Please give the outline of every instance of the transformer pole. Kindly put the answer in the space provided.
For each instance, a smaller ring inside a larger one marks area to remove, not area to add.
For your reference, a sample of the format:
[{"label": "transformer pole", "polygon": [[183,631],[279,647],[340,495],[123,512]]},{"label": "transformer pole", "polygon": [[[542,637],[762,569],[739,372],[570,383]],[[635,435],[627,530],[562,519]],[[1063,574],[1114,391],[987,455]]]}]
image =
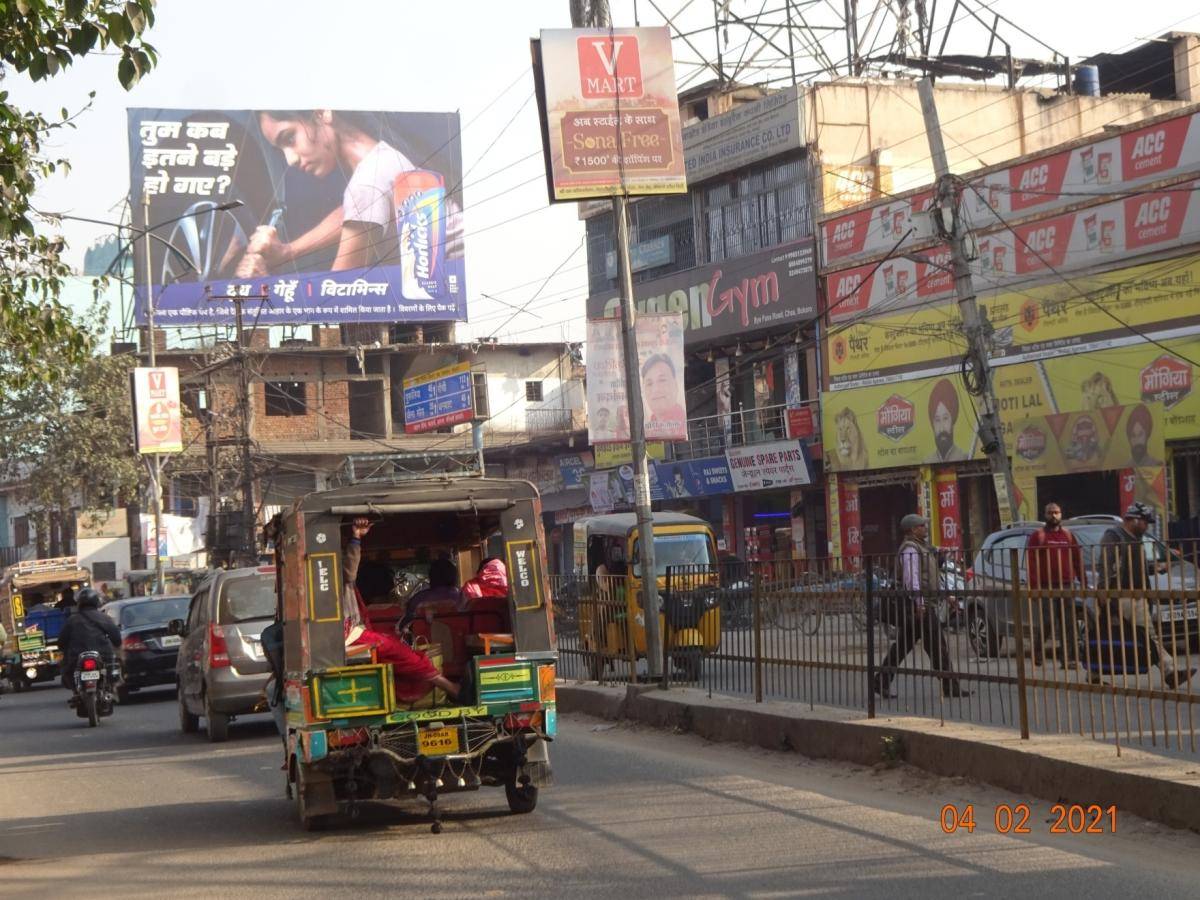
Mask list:
[{"label": "transformer pole", "polygon": [[1011,461],[1006,448],[989,356],[991,331],[980,315],[969,264],[978,254],[974,236],[966,226],[961,213],[961,195],[956,180],[950,173],[931,80],[925,77],[917,83],[936,180],[935,204],[931,211],[937,231],[947,239],[951,252],[956,294],[965,336],[969,339],[968,364],[974,375],[974,384],[967,384],[968,391],[979,399],[982,409],[979,419],[979,438],[991,465],[1003,524],[1015,521],[1018,511]]}]

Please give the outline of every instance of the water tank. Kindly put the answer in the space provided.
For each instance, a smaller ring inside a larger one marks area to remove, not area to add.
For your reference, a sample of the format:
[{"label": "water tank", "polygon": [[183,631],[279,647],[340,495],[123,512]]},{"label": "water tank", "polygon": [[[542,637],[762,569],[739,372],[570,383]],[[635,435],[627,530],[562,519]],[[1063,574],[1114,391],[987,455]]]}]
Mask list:
[{"label": "water tank", "polygon": [[1075,70],[1074,88],[1076,93],[1084,96],[1099,97],[1101,92],[1098,66],[1092,65],[1080,65]]}]

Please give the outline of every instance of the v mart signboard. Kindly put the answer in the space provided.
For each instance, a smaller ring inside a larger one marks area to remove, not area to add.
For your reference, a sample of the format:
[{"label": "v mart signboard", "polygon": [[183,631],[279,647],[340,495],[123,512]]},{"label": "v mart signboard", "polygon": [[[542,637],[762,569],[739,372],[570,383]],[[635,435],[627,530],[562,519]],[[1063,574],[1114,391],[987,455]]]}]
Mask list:
[{"label": "v mart signboard", "polygon": [[[1200,111],[1183,115],[1165,116],[1121,133],[1082,140],[1074,145],[966,176],[970,187],[964,194],[965,208],[979,230],[1003,227],[1003,223],[1054,213],[1096,198],[1200,174]],[[910,250],[936,242],[926,217],[919,215],[931,205],[931,187],[895,199],[826,218],[819,226],[822,274],[886,255],[910,229],[914,230],[899,249]]]},{"label": "v mart signboard", "polygon": [[[1055,356],[1145,343],[1127,324],[1160,341],[1200,333],[1200,256],[1195,255],[1101,273],[1073,277],[1070,284],[1058,281],[1023,290],[1014,290],[980,297],[980,310],[995,328],[993,364],[1004,366]],[[825,346],[831,392],[957,371],[966,346],[958,304],[947,303],[873,315],[869,320],[831,329]]]}]

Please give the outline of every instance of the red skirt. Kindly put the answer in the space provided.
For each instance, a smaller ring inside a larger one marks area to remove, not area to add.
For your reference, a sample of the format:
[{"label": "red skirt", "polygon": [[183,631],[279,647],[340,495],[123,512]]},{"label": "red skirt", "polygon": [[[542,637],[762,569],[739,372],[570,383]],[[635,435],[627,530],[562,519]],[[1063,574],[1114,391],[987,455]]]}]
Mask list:
[{"label": "red skirt", "polygon": [[424,653],[415,650],[397,636],[368,629],[361,634],[352,646],[374,646],[379,663],[389,663],[393,666],[396,698],[400,701],[408,702],[422,698],[431,688],[430,682],[440,673]]}]

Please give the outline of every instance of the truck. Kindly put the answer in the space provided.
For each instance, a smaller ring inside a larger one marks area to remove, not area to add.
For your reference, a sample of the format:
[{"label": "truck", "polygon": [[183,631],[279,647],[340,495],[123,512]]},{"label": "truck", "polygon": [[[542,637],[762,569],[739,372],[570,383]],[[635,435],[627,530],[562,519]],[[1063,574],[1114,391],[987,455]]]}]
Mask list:
[{"label": "truck", "polygon": [[90,572],[79,565],[77,557],[70,556],[19,562],[0,571],[0,620],[9,636],[2,653],[3,671],[14,690],[24,690],[36,683],[50,681],[59,675],[62,655],[57,646],[57,638],[73,607],[76,593],[91,582]]}]

